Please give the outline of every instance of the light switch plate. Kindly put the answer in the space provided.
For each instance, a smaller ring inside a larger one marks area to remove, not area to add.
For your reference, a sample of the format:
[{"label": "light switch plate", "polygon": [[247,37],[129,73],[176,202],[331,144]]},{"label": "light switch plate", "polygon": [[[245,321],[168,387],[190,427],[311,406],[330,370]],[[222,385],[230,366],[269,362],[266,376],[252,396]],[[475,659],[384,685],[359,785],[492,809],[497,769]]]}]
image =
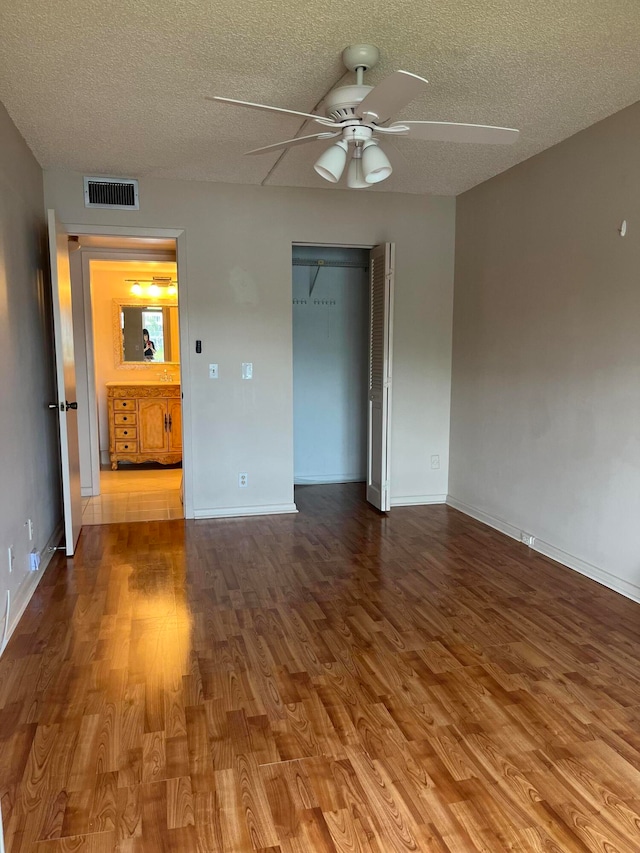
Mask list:
[{"label": "light switch plate", "polygon": [[218,379],[218,364],[209,364],[209,378],[212,379]]},{"label": "light switch plate", "polygon": [[247,380],[252,379],[253,373],[253,364],[250,362],[246,363],[242,363],[242,378]]}]

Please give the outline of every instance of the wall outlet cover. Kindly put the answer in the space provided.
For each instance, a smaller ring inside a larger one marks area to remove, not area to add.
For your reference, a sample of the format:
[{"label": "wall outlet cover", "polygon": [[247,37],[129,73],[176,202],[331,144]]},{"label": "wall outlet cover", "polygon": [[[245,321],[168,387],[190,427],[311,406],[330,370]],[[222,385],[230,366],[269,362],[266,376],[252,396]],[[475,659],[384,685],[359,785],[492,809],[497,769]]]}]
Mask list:
[{"label": "wall outlet cover", "polygon": [[245,472],[239,473],[238,478],[238,484],[239,488],[246,488],[248,485],[248,474]]}]

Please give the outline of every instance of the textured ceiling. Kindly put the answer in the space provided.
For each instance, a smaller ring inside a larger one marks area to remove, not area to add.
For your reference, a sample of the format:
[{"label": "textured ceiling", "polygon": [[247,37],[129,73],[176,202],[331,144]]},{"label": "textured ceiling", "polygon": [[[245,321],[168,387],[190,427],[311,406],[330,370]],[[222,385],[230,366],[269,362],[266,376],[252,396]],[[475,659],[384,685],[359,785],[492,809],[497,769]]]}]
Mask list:
[{"label": "textured ceiling", "polygon": [[428,0],[350,0],[222,2],[218,0],[48,0],[4,0],[0,5],[0,98],[42,165],[91,173],[277,185],[330,187],[311,168],[326,142],[296,147],[277,163],[278,153],[244,158],[241,152],[292,137],[301,129],[297,120],[205,102],[203,95],[217,94],[310,112],[342,75],[341,51],[348,43],[371,42],[381,49],[382,61],[366,78],[372,84],[399,67],[430,79],[429,92],[397,118],[462,121],[520,127],[522,139],[512,147],[426,143],[401,139],[386,145],[395,173],[373,191],[456,194],[508,168],[593,123],[640,99],[640,3],[635,0],[457,0],[445,3]]}]

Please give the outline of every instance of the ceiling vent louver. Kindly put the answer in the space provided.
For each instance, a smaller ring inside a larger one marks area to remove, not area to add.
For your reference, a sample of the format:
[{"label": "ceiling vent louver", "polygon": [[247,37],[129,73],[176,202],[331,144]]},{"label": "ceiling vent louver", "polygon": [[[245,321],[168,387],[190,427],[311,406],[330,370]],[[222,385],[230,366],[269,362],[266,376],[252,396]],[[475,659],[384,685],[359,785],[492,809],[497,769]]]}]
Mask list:
[{"label": "ceiling vent louver", "polygon": [[111,208],[135,210],[139,209],[138,180],[130,179],[99,177],[84,177],[84,190],[85,208]]}]

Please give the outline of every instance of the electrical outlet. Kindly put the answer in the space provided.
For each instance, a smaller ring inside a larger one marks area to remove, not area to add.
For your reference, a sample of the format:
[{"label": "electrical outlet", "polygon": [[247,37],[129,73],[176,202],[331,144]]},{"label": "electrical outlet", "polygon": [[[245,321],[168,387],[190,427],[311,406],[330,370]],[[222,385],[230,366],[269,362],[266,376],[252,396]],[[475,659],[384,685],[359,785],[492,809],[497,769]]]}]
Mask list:
[{"label": "electrical outlet", "polygon": [[10,574],[13,571],[15,559],[14,548],[13,546],[9,546],[7,550],[8,554],[8,566]]},{"label": "electrical outlet", "polygon": [[35,548],[29,553],[29,567],[30,571],[37,571],[40,566],[40,554]]},{"label": "electrical outlet", "polygon": [[238,484],[239,488],[244,488],[248,486],[248,475],[245,471],[244,473],[239,473],[238,478]]},{"label": "electrical outlet", "polygon": [[535,540],[534,536],[521,530],[521,542],[529,547],[533,547]]},{"label": "electrical outlet", "polygon": [[436,470],[440,469],[440,458],[439,454],[434,454],[432,455],[431,456],[431,469]]},{"label": "electrical outlet", "polygon": [[253,363],[249,362],[250,363],[242,363],[242,379],[247,380],[251,380],[253,376]]}]

